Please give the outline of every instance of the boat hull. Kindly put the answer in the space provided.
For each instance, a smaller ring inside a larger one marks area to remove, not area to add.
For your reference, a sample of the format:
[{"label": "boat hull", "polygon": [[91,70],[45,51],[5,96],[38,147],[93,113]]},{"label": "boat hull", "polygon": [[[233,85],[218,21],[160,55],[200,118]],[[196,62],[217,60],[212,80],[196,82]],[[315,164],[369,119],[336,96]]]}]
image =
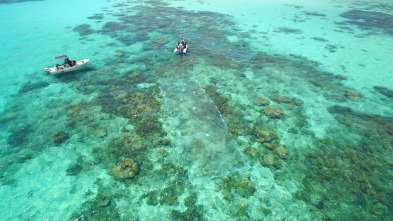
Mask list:
[{"label": "boat hull", "polygon": [[69,72],[74,71],[80,69],[86,65],[90,60],[91,59],[84,59],[82,60],[76,61],[76,62],[75,66],[71,67],[65,67],[64,69],[64,65],[63,65],[59,67],[63,67],[63,69],[58,69],[56,72],[54,68],[55,67],[49,68],[45,68],[44,70],[48,72],[53,75],[57,75],[61,73]]}]

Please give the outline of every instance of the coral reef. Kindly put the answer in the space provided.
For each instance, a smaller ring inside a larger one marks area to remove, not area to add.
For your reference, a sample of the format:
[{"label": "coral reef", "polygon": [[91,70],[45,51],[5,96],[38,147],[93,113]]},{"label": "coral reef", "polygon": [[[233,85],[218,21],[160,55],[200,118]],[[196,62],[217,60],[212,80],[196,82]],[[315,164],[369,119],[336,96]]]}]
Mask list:
[{"label": "coral reef", "polygon": [[270,101],[266,98],[260,97],[258,97],[254,99],[254,103],[260,106],[262,106],[269,105],[270,103]]},{"label": "coral reef", "polygon": [[360,96],[361,95],[357,92],[352,90],[347,90],[345,94],[345,96],[351,99],[352,100],[359,100]]},{"label": "coral reef", "polygon": [[29,134],[33,131],[31,126],[29,125],[26,125],[19,127],[17,130],[13,131],[11,135],[8,137],[7,142],[11,147],[17,147],[23,145],[28,139]]},{"label": "coral reef", "polygon": [[52,135],[51,137],[53,141],[56,145],[59,145],[63,143],[69,139],[69,135],[65,132],[63,131],[59,131],[61,132],[58,132]]},{"label": "coral reef", "polygon": [[67,172],[66,170],[68,176],[74,176],[79,174],[83,169],[83,168],[80,164],[74,163],[73,163],[68,167]]},{"label": "coral reef", "polygon": [[[331,139],[318,140],[311,130],[303,109],[303,101],[295,97],[286,96],[291,89],[282,90],[274,84],[295,80],[301,81],[306,90],[322,96],[332,103],[361,99],[360,95],[340,83],[347,78],[315,69],[318,64],[296,55],[286,57],[255,52],[249,43],[251,36],[249,32],[239,33],[230,16],[212,12],[192,11],[170,7],[162,1],[148,1],[136,6],[128,2],[113,5],[118,11],[108,12],[107,21],[100,30],[93,30],[89,24],[78,25],[72,30],[83,36],[92,34],[109,36],[114,42],[102,46],[111,46],[113,50],[105,61],[105,68],[101,70],[92,69],[84,76],[71,75],[57,78],[61,82],[73,86],[79,93],[88,95],[88,101],[61,101],[55,103],[64,111],[53,117],[63,116],[67,119],[63,131],[51,136],[56,146],[66,142],[72,133],[75,141],[91,147],[91,161],[80,157],[71,163],[66,171],[68,176],[85,175],[91,165],[109,172],[115,179],[97,180],[95,184],[99,189],[87,192],[85,202],[72,214],[72,219],[108,220],[141,219],[140,206],[166,208],[162,219],[175,220],[200,220],[209,219],[206,214],[220,210],[220,205],[226,205],[229,216],[237,220],[250,220],[257,216],[270,219],[276,215],[278,209],[270,209],[268,199],[260,196],[259,184],[245,170],[232,171],[226,176],[209,179],[217,185],[214,190],[224,203],[210,207],[198,205],[198,184],[190,182],[184,156],[178,150],[182,144],[166,123],[172,120],[166,108],[160,86],[168,78],[188,78],[198,83],[217,108],[206,108],[206,114],[201,118],[209,122],[209,115],[219,116],[218,109],[225,124],[224,131],[230,132],[224,142],[242,150],[250,165],[271,172],[276,184],[295,181],[300,189],[294,196],[294,200],[302,200],[309,208],[315,220],[341,219],[346,220],[388,220],[392,212],[390,162],[384,157],[391,152],[393,127],[391,118],[365,114],[335,105],[328,110],[343,127],[329,135]],[[52,145],[51,139],[45,139],[49,144],[29,139],[40,132],[30,120],[20,120],[18,111],[12,110],[0,117],[0,121],[12,125],[27,125],[12,130],[7,142],[11,147],[6,158],[2,159],[0,178],[3,185],[16,183],[14,177],[6,175],[15,173],[21,167],[17,165],[35,157],[40,151]],[[189,37],[196,46],[189,56],[174,56],[158,53],[181,35]],[[48,86],[44,83],[28,83],[22,87],[18,97]],[[203,139],[215,139],[211,136],[191,140],[188,147],[199,149],[208,147]],[[117,47],[132,46],[136,43],[142,45],[142,53],[137,55]],[[377,86],[373,88],[388,97],[393,97],[389,89]],[[284,27],[275,31],[296,34],[303,31]],[[208,161],[218,159],[216,152],[211,151],[203,155]],[[298,143],[306,139],[308,153],[301,152]],[[206,50],[205,42],[214,42],[217,50]],[[104,14],[94,14],[87,19],[103,20]],[[333,52],[341,46],[327,44],[326,48]],[[230,35],[243,39],[232,43],[227,40]],[[302,12],[307,15],[322,17],[324,15],[314,12]],[[45,123],[51,112],[40,115]],[[215,68],[219,69],[222,74],[208,73]],[[260,79],[266,79],[269,84],[261,85]],[[247,75],[245,71],[252,71],[254,79]],[[326,42],[328,40],[315,37],[316,41]],[[259,109],[268,117],[260,117]],[[207,69],[198,70],[200,64]],[[303,96],[294,92],[293,96]]]},{"label": "coral reef", "polygon": [[136,132],[142,137],[150,134],[160,129],[160,125],[157,120],[151,119],[143,119],[137,126]]},{"label": "coral reef", "polygon": [[385,87],[378,86],[374,86],[373,88],[380,93],[386,96],[386,97],[393,98],[393,91]]},{"label": "coral reef", "polygon": [[270,151],[268,152],[263,152],[265,153],[261,154],[260,159],[259,159],[262,166],[271,167],[271,166],[277,168],[277,169],[281,167],[282,165],[282,161],[275,155],[271,152]]},{"label": "coral reef", "polygon": [[156,38],[152,41],[155,43],[160,45],[164,45],[168,43],[170,41],[166,39],[161,37],[157,37],[159,38]]},{"label": "coral reef", "polygon": [[118,165],[112,168],[111,173],[115,178],[120,179],[127,179],[132,178],[137,174],[139,170],[137,165],[134,160],[127,158],[122,160],[118,163]]},{"label": "coral reef", "polygon": [[294,34],[299,34],[303,33],[303,31],[299,29],[290,28],[286,27],[281,27],[276,30],[274,31],[279,33]]},{"label": "coral reef", "polygon": [[22,88],[19,91],[19,93],[24,93],[28,92],[33,91],[47,87],[49,84],[49,83],[44,81],[40,82],[36,82],[32,83],[30,80],[28,83],[24,84]]},{"label": "coral reef", "polygon": [[200,221],[204,220],[203,214],[203,210],[204,211],[202,206],[196,204],[197,196],[197,194],[193,192],[194,193],[190,193],[188,197],[184,199],[184,203],[187,207],[187,209],[186,210],[182,212],[177,210],[172,210],[171,213],[171,218],[175,220],[179,220],[184,221],[189,220]]},{"label": "coral reef", "polygon": [[297,98],[285,96],[281,96],[277,94],[275,96],[274,94],[273,100],[279,103],[290,103],[297,106],[301,106],[304,102],[301,100]]},{"label": "coral reef", "polygon": [[102,179],[97,179],[95,183],[98,187],[98,193],[93,199],[89,199],[82,204],[80,208],[71,215],[72,220],[120,220],[120,216],[116,202],[116,193],[115,195],[112,186],[106,186]]},{"label": "coral reef", "polygon": [[274,94],[273,100],[277,101],[275,102],[284,103],[289,103],[291,102],[289,98],[290,97],[285,96],[281,96],[277,94],[275,96]]},{"label": "coral reef", "polygon": [[86,36],[91,34],[95,32],[93,31],[95,30],[91,29],[91,25],[89,24],[82,24],[77,26],[72,29],[73,31],[79,33],[80,36]]},{"label": "coral reef", "polygon": [[378,28],[383,30],[387,33],[393,35],[393,33],[391,30],[393,27],[393,15],[387,14],[382,12],[370,11],[366,11],[355,9],[353,9],[348,11],[341,14],[340,16],[351,20],[345,21],[346,22],[344,23],[357,25],[360,28],[368,30],[368,29],[373,28]]},{"label": "coral reef", "polygon": [[262,143],[269,142],[278,138],[276,133],[275,131],[271,129],[267,129],[261,128],[258,126],[254,126],[252,130],[252,134]]},{"label": "coral reef", "polygon": [[277,156],[278,156],[283,159],[284,159],[288,158],[288,154],[289,152],[288,148],[280,144],[278,144],[273,146],[273,149]]},{"label": "coral reef", "polygon": [[[343,124],[350,133],[360,134],[361,140],[346,139],[347,133],[333,137],[331,139],[319,140],[315,151],[307,156],[306,166],[311,169],[303,180],[304,189],[295,194],[296,198],[303,200],[311,205],[311,210],[324,210],[323,214],[315,212],[317,217],[328,219],[338,216],[350,219],[378,219],[383,220],[389,216],[393,203],[390,198],[391,193],[389,184],[385,181],[391,179],[391,175],[387,171],[391,163],[384,158],[385,153],[392,150],[393,138],[393,119],[391,118],[365,114],[354,111],[349,108],[337,106],[331,106],[328,111],[335,115],[337,120]],[[351,210],[344,209],[343,206],[351,204]],[[337,194],[330,194],[333,192]]]},{"label": "coral reef", "polygon": [[85,170],[87,166],[88,168],[87,164],[84,159],[84,156],[81,156],[77,158],[75,162],[72,162],[69,166],[66,171],[67,172],[67,176],[75,176],[81,173],[84,168]]},{"label": "coral reef", "polygon": [[262,110],[263,114],[267,115],[269,117],[274,119],[275,118],[281,118],[285,115],[284,114],[283,110],[279,107],[271,105],[269,105],[265,106]]},{"label": "coral reef", "polygon": [[235,173],[230,175],[222,177],[219,182],[220,190],[223,195],[225,200],[232,202],[234,199],[236,194],[244,198],[248,198],[254,195],[257,190],[254,184],[250,181],[248,177],[240,177],[239,173]]}]

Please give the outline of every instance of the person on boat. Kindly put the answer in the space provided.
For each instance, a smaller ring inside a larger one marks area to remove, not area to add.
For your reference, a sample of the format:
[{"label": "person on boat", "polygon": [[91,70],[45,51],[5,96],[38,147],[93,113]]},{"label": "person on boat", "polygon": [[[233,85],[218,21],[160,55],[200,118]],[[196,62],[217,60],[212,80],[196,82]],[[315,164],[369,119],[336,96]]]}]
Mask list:
[{"label": "person on boat", "polygon": [[69,64],[71,67],[75,66],[76,65],[76,61],[75,60],[71,60]]},{"label": "person on boat", "polygon": [[174,52],[178,52],[180,51],[185,52],[183,51],[187,48],[187,44],[186,41],[182,38],[180,42],[179,41],[176,47]]},{"label": "person on boat", "polygon": [[59,69],[59,64],[56,64],[54,67],[54,71],[58,71]]},{"label": "person on boat", "polygon": [[179,43],[177,46],[178,51],[183,51],[183,50],[185,46],[180,42]]},{"label": "person on boat", "polygon": [[68,57],[66,57],[64,61],[64,67],[70,67],[70,62]]}]

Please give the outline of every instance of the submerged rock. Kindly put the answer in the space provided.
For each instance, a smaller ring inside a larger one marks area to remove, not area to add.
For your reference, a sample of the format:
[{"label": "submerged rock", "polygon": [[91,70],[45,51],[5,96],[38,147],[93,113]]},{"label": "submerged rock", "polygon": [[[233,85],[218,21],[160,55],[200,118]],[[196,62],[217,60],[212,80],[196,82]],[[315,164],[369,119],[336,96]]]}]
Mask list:
[{"label": "submerged rock", "polygon": [[284,114],[283,110],[279,107],[274,106],[270,105],[268,105],[264,107],[262,111],[264,114],[271,118],[280,118],[284,116]]},{"label": "submerged rock", "polygon": [[113,176],[118,179],[127,179],[132,178],[137,174],[139,170],[137,164],[131,159],[127,158],[120,161],[117,166],[113,167],[111,171]]}]

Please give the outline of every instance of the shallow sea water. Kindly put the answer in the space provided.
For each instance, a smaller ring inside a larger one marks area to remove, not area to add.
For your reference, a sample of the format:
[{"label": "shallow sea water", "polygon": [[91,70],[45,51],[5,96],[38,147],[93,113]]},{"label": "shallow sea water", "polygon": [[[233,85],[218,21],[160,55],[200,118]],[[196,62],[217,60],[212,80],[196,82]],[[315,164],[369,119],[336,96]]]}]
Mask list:
[{"label": "shallow sea water", "polygon": [[[393,93],[392,76],[393,4],[389,1],[338,1],[328,0],[308,1],[264,0],[196,1],[192,0],[178,1],[67,1],[46,0],[42,1],[4,1],[0,2],[0,123],[0,220],[389,220],[393,215],[393,167]],[[87,58],[92,59],[85,69],[53,77],[42,69],[60,62],[53,57],[64,54],[75,60]],[[187,55],[172,54],[174,46],[183,36],[191,46]]]}]

